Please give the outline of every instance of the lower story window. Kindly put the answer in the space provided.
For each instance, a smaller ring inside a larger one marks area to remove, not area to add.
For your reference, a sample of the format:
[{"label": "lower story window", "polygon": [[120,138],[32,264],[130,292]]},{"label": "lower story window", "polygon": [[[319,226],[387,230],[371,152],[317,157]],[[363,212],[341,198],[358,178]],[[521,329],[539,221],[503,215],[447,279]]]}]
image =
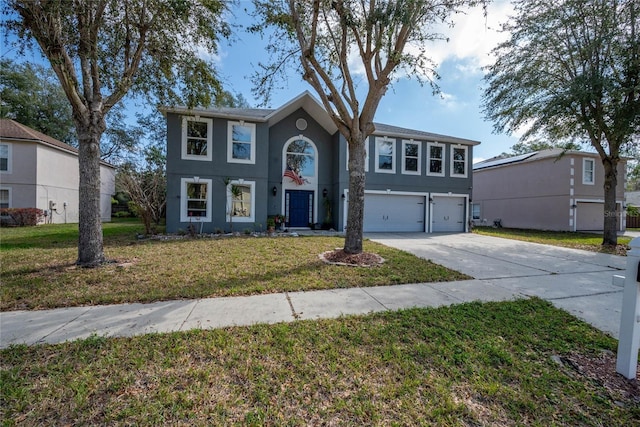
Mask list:
[{"label": "lower story window", "polygon": [[195,177],[193,178],[182,178],[181,183],[181,222],[200,221],[211,221],[211,179],[200,179]]},{"label": "lower story window", "polygon": [[0,189],[0,209],[5,208],[9,208],[11,203],[10,202],[10,190],[8,189]]},{"label": "lower story window", "polygon": [[255,182],[251,181],[235,180],[230,182],[227,188],[227,220],[235,222],[255,222]]},{"label": "lower story window", "polygon": [[480,205],[478,204],[472,204],[472,219],[475,220],[479,220],[480,218]]}]

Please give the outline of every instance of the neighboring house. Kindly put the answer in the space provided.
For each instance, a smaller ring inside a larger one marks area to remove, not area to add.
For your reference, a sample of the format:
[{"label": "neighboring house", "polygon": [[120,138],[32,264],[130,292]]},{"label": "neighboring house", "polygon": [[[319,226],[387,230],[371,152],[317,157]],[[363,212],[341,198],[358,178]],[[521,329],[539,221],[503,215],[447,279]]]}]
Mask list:
[{"label": "neighboring house", "polygon": [[[598,154],[579,151],[563,151],[563,149],[549,149],[511,157],[490,159],[473,165],[474,182],[472,208],[473,223],[493,225],[494,220],[500,219],[503,227],[516,228],[567,231],[598,231],[603,229],[604,217],[604,168]],[[625,223],[623,213],[626,160],[621,160],[618,166],[617,204],[619,230],[625,230]]]},{"label": "neighboring house", "polygon": [[[47,212],[46,223],[71,223],[78,222],[79,204],[79,177],[78,150],[73,147],[10,119],[0,119],[0,208],[38,208]],[[111,197],[115,192],[115,167],[102,161],[100,166],[101,184],[101,217],[103,221],[111,221]]]},{"label": "neighboring house", "polygon": [[626,198],[626,202],[628,206],[633,206],[639,208],[640,208],[640,191],[629,191],[631,192],[626,192],[625,196]]},{"label": "neighboring house", "polygon": [[[348,187],[349,178],[347,144],[322,106],[306,91],[278,109],[238,109],[226,108],[206,109],[163,108],[167,121],[167,232],[186,230],[190,224],[205,232],[233,229],[237,231],[265,228],[267,216],[282,215],[286,218],[285,226],[292,229],[323,225],[344,231],[349,200]],[[472,187],[471,159],[473,146],[479,142],[386,125],[376,124],[375,131],[367,141],[366,182],[364,231],[407,231],[430,232],[467,230],[470,192]]]}]

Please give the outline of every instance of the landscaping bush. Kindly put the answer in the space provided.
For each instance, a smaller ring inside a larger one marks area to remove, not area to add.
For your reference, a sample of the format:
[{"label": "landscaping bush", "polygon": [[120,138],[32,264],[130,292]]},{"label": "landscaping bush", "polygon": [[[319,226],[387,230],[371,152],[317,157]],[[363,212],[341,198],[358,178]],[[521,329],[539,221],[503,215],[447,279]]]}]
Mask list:
[{"label": "landscaping bush", "polygon": [[37,208],[2,208],[0,211],[0,216],[5,217],[10,217],[12,221],[2,221],[2,225],[29,226],[34,226],[44,219],[44,211]]}]

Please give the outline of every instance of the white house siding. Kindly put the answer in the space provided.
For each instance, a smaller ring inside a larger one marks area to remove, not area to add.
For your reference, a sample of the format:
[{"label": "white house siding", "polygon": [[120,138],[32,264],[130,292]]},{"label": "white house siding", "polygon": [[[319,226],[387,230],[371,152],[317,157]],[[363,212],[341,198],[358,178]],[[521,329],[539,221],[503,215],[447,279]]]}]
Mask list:
[{"label": "white house siding", "polygon": [[50,203],[56,203],[48,221],[52,223],[78,222],[79,214],[79,198],[78,194],[79,180],[78,158],[75,154],[69,153],[40,144],[37,144],[37,208],[44,210],[50,210]]}]

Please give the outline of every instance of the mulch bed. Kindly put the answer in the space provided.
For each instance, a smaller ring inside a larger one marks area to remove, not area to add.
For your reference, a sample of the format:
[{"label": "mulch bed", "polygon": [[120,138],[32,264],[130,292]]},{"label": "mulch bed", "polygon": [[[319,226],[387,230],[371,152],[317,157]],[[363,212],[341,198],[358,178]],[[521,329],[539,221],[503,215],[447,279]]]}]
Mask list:
[{"label": "mulch bed", "polygon": [[377,254],[364,252],[357,254],[349,254],[340,248],[332,251],[328,251],[320,254],[320,258],[327,263],[339,265],[363,267],[373,267],[382,264],[385,260]]}]

